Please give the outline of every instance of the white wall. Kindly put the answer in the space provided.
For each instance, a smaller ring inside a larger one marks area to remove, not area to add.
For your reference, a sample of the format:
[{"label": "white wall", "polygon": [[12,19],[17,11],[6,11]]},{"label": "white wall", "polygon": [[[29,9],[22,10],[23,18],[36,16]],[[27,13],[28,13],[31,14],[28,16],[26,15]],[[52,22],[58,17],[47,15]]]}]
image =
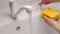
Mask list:
[{"label": "white wall", "polygon": [[9,7],[8,6],[8,0],[0,0],[0,9],[5,8]]},{"label": "white wall", "polygon": [[[18,5],[22,5],[30,3],[33,3],[41,0],[16,0],[18,4]],[[9,0],[0,0],[0,9],[7,8],[10,6],[7,4],[9,4]]]}]

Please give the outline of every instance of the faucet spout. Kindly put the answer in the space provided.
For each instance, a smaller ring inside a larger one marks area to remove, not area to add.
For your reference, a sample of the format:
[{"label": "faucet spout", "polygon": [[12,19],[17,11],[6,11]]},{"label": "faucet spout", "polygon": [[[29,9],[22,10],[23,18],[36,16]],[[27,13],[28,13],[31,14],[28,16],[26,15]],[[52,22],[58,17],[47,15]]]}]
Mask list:
[{"label": "faucet spout", "polygon": [[26,10],[27,13],[32,14],[33,8],[32,6],[27,5],[22,7],[16,12],[16,13],[13,17],[13,19],[16,19],[19,14],[23,12],[20,10]]}]

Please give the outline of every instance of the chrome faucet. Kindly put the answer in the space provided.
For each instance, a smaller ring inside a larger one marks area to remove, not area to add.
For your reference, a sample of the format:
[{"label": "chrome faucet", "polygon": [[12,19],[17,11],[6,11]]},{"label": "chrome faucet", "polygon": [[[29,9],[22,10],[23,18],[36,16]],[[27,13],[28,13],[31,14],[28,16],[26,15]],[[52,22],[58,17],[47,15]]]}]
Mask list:
[{"label": "chrome faucet", "polygon": [[29,14],[32,14],[33,9],[32,6],[31,6],[25,5],[27,6],[24,6],[18,10],[14,16],[13,17],[14,19],[20,14],[18,13],[22,13],[21,9],[22,10],[27,10],[25,11]]},{"label": "chrome faucet", "polygon": [[31,14],[33,10],[33,7],[28,5],[26,5],[20,8],[16,13],[17,14],[12,14],[15,12],[13,12],[16,7],[16,2],[13,0],[11,0],[9,3],[11,14],[11,18],[16,19],[20,12],[21,13],[23,12],[20,10],[24,10],[22,9],[26,10],[26,12]]}]

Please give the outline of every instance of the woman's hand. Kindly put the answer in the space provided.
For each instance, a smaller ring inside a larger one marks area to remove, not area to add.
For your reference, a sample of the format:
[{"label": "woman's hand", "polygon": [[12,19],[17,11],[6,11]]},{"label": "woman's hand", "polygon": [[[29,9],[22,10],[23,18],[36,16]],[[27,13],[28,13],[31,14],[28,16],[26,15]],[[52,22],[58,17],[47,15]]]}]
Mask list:
[{"label": "woman's hand", "polygon": [[60,2],[60,0],[42,0],[41,4],[40,2],[39,5],[44,4],[48,4],[58,2]]},{"label": "woman's hand", "polygon": [[58,23],[58,22],[51,19],[47,17],[44,17],[44,19],[45,19],[47,24],[53,28],[60,33],[60,23]]},{"label": "woman's hand", "polygon": [[[45,19],[47,24],[49,25],[53,28],[60,33],[60,23],[58,23],[58,22],[51,19],[47,17],[44,17],[44,19]],[[41,4],[40,2],[39,5],[44,4],[48,4],[58,2],[60,2],[60,0],[42,0]]]}]

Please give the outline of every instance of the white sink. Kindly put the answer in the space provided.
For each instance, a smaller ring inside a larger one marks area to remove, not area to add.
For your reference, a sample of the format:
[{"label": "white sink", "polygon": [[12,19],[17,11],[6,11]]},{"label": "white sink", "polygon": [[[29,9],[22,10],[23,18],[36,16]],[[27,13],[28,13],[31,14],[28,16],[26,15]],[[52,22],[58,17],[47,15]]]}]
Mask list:
[{"label": "white sink", "polygon": [[[7,9],[0,9],[0,34],[30,34],[30,26],[28,16],[26,12],[25,11],[18,16],[17,19],[18,20],[15,20],[11,19],[9,15],[10,15],[10,13],[9,8],[5,8]],[[32,15],[31,26],[31,28],[32,34],[58,34],[58,32],[57,32],[52,28],[45,23],[45,22],[40,16],[41,11],[39,10],[35,11],[34,11]],[[60,3],[56,4],[52,4],[54,5],[50,4],[46,6],[49,6],[59,11],[60,11],[59,9],[60,5]],[[19,26],[22,28],[17,31],[16,28],[16,27]],[[37,6],[32,4],[30,4],[36,8]],[[20,7],[21,7],[21,6],[20,5]]]}]

